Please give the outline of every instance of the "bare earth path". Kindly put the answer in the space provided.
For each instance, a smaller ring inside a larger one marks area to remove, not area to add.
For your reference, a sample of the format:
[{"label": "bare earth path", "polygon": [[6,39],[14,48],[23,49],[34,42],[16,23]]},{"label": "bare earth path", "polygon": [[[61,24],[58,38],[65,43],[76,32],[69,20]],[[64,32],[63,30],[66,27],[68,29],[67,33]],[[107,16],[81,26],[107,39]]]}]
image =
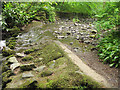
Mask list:
[{"label": "bare earth path", "polygon": [[73,63],[74,62],[83,72],[83,73],[89,76],[95,80],[96,81],[104,85],[105,87],[110,88],[111,88],[111,86],[106,80],[104,77],[97,73],[95,71],[85,64],[84,64],[82,60],[70,50],[63,44],[59,41],[55,41],[56,45],[57,44],[67,53],[68,57],[70,57]]}]

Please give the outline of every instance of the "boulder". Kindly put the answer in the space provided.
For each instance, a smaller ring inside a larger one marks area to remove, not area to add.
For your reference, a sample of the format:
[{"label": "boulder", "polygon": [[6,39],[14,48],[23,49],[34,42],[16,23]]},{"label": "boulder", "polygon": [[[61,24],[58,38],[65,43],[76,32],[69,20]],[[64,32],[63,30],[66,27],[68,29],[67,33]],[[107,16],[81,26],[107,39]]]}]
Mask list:
[{"label": "boulder", "polygon": [[20,65],[20,69],[23,71],[28,71],[34,69],[32,68],[36,68],[35,67],[34,63],[30,63],[32,64],[24,64]]},{"label": "boulder", "polygon": [[12,71],[16,68],[20,66],[20,63],[14,63],[10,65],[10,68]]},{"label": "boulder", "polygon": [[8,62],[13,63],[18,63],[17,59],[15,58],[17,57],[10,57],[8,60]]},{"label": "boulder", "polygon": [[22,78],[27,78],[34,77],[34,75],[30,72],[25,72],[22,74]]},{"label": "boulder", "polygon": [[46,66],[44,65],[39,67],[38,67],[33,70],[40,72],[44,70]]},{"label": "boulder", "polygon": [[23,53],[17,53],[15,54],[19,57],[24,57],[26,55]]}]

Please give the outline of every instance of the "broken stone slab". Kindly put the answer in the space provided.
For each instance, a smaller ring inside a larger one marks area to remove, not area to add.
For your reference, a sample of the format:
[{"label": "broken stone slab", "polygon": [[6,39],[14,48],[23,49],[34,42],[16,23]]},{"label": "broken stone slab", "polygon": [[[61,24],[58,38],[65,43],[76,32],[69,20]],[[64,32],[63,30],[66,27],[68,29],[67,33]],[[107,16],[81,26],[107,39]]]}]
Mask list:
[{"label": "broken stone slab", "polygon": [[8,60],[8,62],[13,63],[18,63],[17,59],[15,58],[17,57],[10,57]]},{"label": "broken stone slab", "polygon": [[14,63],[10,65],[10,69],[13,71],[15,69],[20,66],[20,63]]},{"label": "broken stone slab", "polygon": [[32,64],[24,64],[20,65],[20,69],[23,71],[28,71],[34,69],[32,68],[36,68],[35,67],[34,63],[30,63]]},{"label": "broken stone slab", "polygon": [[23,53],[17,53],[15,54],[19,57],[24,57],[26,55]]},{"label": "broken stone slab", "polygon": [[39,67],[38,67],[33,70],[40,72],[44,70],[46,66],[44,65]]},{"label": "broken stone slab", "polygon": [[28,78],[33,77],[35,76],[31,73],[33,72],[25,72],[22,74],[22,78]]}]

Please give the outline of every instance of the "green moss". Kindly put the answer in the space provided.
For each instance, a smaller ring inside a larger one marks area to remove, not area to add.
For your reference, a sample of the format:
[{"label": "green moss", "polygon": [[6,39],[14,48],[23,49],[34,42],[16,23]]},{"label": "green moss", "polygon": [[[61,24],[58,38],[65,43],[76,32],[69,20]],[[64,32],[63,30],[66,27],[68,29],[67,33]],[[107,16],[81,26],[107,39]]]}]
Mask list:
[{"label": "green moss", "polygon": [[10,68],[5,64],[3,64],[2,67],[2,72],[7,72],[5,71],[10,70]]},{"label": "green moss", "polygon": [[46,64],[51,61],[54,60],[59,59],[57,58],[63,57],[64,53],[63,55],[63,51],[55,44],[53,43],[51,44],[50,44],[45,47],[44,48],[42,51],[43,53],[40,55],[43,59],[43,63]]},{"label": "green moss", "polygon": [[41,77],[49,76],[53,74],[53,72],[48,70],[47,71],[43,71],[41,74]]},{"label": "green moss", "polygon": [[31,79],[32,80],[27,80],[26,82],[19,86],[19,88],[35,88],[33,89],[37,88],[37,83],[39,83],[35,80]]},{"label": "green moss", "polygon": [[4,88],[5,87],[7,83],[11,82],[11,79],[9,77],[13,74],[11,70],[7,70],[9,71],[2,73],[2,88]]},{"label": "green moss", "polygon": [[2,77],[8,76],[6,77],[8,77],[12,75],[13,74],[11,70],[7,70],[6,72],[2,73]]},{"label": "green moss", "polygon": [[27,49],[27,51],[26,49],[24,53],[26,54],[29,54],[35,51],[35,49]]},{"label": "green moss", "polygon": [[10,49],[3,48],[2,53],[3,56],[9,56],[16,53],[14,52],[16,51],[14,51]]},{"label": "green moss", "polygon": [[28,61],[33,59],[33,57],[31,56],[26,56],[22,58],[22,61]]},{"label": "green moss", "polygon": [[35,69],[35,65],[33,64],[29,64],[25,65],[21,65],[20,67],[21,71],[28,71],[33,69],[34,67]]},{"label": "green moss", "polygon": [[74,72],[70,72],[68,76],[67,73],[64,75],[60,75],[57,79],[53,80],[49,80],[47,84],[46,85],[47,88],[76,88],[77,89],[78,88],[79,89],[92,88],[90,89],[95,88],[100,88],[100,85],[97,83],[89,79],[88,77],[80,75],[80,74]]}]

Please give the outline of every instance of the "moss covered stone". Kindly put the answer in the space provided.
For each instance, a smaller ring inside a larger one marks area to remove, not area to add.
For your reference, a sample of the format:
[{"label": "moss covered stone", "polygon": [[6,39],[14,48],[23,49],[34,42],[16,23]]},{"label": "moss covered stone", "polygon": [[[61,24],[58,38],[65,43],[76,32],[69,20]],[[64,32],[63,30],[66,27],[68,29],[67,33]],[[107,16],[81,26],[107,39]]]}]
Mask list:
[{"label": "moss covered stone", "polygon": [[34,69],[32,68],[36,68],[35,67],[34,63],[30,63],[32,64],[24,64],[20,66],[21,71],[28,71]]},{"label": "moss covered stone", "polygon": [[2,67],[2,72],[7,72],[5,71],[10,70],[10,68],[5,64],[3,64]]},{"label": "moss covered stone", "polygon": [[6,85],[8,83],[12,80],[8,78],[13,74],[11,70],[9,70],[3,73],[2,74],[2,87],[4,88]]},{"label": "moss covered stone", "polygon": [[29,54],[35,51],[35,49],[27,49],[27,51],[26,49],[24,53],[26,54]]},{"label": "moss covered stone", "polygon": [[26,56],[22,58],[22,61],[28,61],[33,59],[33,57],[31,56]]},{"label": "moss covered stone", "polygon": [[41,77],[49,76],[53,74],[53,72],[48,70],[47,71],[43,71],[41,74]]},{"label": "moss covered stone", "polygon": [[10,50],[12,49],[6,48],[4,47],[2,51],[2,55],[4,56],[8,56],[16,53],[14,52],[16,51]]},{"label": "moss covered stone", "polygon": [[19,88],[33,88],[33,89],[37,88],[37,83],[39,83],[35,80],[31,79],[32,80],[27,80],[26,82],[19,86]]}]

